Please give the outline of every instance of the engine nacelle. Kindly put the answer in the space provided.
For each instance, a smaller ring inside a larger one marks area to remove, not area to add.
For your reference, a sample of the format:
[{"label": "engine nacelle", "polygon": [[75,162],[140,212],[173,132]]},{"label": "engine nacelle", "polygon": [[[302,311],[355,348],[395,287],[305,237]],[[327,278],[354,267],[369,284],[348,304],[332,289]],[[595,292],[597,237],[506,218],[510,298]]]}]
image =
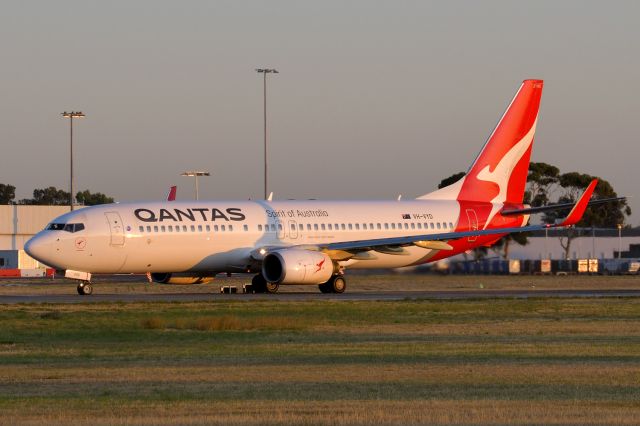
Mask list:
[{"label": "engine nacelle", "polygon": [[182,285],[201,284],[210,282],[215,278],[212,276],[204,276],[200,274],[186,273],[152,273],[151,278],[153,282],[164,284]]},{"label": "engine nacelle", "polygon": [[333,262],[325,253],[300,249],[284,249],[267,254],[263,259],[262,274],[268,282],[280,284],[321,284],[328,281],[333,274],[334,270]]}]

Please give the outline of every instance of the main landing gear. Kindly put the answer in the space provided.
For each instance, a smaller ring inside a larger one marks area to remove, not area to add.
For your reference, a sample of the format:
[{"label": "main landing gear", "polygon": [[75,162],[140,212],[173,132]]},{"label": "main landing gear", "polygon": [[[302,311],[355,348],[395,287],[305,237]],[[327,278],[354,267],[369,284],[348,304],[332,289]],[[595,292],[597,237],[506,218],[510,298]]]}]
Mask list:
[{"label": "main landing gear", "polygon": [[90,282],[82,281],[77,285],[77,290],[78,294],[83,295],[91,295],[93,290],[92,286]]},{"label": "main landing gear", "polygon": [[322,293],[343,293],[346,289],[346,281],[343,275],[333,275],[330,280],[318,286]]},{"label": "main landing gear", "polygon": [[275,283],[267,282],[262,274],[258,274],[252,278],[252,288],[255,293],[276,293],[279,288],[279,284]]}]

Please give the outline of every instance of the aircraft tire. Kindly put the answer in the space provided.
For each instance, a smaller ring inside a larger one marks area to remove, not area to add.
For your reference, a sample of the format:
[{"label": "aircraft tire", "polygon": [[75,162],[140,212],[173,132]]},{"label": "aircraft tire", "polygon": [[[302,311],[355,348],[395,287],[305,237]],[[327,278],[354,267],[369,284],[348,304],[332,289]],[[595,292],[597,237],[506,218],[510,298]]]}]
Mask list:
[{"label": "aircraft tire", "polygon": [[277,292],[279,288],[279,284],[275,283],[267,282],[265,288],[266,288],[266,292],[272,294],[277,293]]},{"label": "aircraft tire", "polygon": [[93,290],[92,287],[91,283],[85,282],[80,282],[82,283],[78,284],[77,289],[78,294],[83,295],[91,295]]},{"label": "aircraft tire", "polygon": [[333,293],[344,293],[346,289],[346,281],[344,277],[339,275],[338,276],[334,276],[330,281],[331,285],[331,289]]},{"label": "aircraft tire", "polygon": [[330,293],[332,292],[332,288],[330,284],[331,284],[331,280],[327,282],[319,285],[318,286],[318,287],[321,293],[326,293],[324,294]]},{"label": "aircraft tire", "polygon": [[252,279],[252,288],[255,293],[265,293],[267,290],[267,283],[263,276],[260,274],[256,274]]}]

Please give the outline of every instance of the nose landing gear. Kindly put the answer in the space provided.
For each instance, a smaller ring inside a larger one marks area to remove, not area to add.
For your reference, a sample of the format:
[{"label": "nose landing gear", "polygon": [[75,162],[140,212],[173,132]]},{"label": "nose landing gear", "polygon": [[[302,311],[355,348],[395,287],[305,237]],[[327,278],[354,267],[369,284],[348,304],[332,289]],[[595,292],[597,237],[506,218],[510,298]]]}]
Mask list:
[{"label": "nose landing gear", "polygon": [[91,295],[93,290],[92,286],[90,282],[81,281],[77,286],[77,290],[78,294],[83,295]]}]

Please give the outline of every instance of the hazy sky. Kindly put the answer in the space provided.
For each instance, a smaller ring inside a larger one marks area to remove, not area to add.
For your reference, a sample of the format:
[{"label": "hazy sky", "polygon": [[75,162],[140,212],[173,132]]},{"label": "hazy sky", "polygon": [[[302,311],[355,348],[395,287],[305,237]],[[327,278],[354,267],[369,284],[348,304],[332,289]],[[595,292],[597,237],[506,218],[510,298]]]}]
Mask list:
[{"label": "hazy sky", "polygon": [[81,110],[88,116],[75,127],[77,188],[107,193],[120,201],[162,199],[170,185],[178,184],[178,199],[193,198],[193,181],[178,174],[187,169],[206,169],[214,175],[201,180],[201,198],[244,199],[262,197],[262,80],[253,69],[261,66],[276,67],[281,73],[269,78],[270,186],[277,198],[379,198],[414,197],[432,191],[443,177],[467,169],[523,79],[540,78],[546,80],[532,161],[552,162],[563,171],[580,171],[607,178],[621,194],[633,196],[631,224],[640,224],[638,123],[640,119],[640,2],[538,1],[534,2],[320,1],[7,1],[0,16],[1,65],[0,70],[0,182],[16,185],[18,198],[30,197],[33,189],[52,185],[68,189],[68,122],[59,115],[65,110]]}]

